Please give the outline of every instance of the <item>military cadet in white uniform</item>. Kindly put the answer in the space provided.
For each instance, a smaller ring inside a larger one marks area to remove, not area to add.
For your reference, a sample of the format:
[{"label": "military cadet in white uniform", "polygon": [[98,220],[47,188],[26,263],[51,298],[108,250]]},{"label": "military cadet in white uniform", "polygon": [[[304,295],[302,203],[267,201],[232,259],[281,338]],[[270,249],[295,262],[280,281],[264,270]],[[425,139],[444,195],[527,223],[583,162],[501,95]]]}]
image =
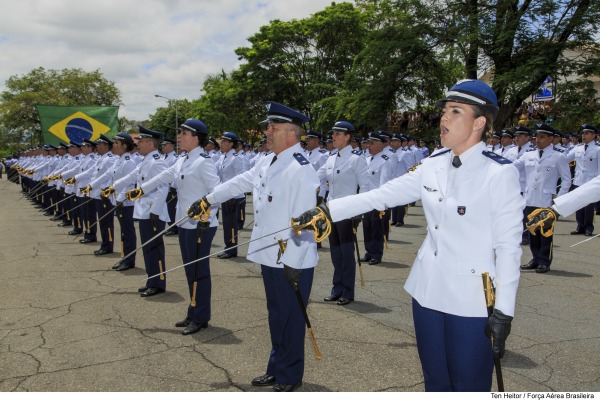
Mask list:
[{"label": "military cadet in white uniform", "polygon": [[[531,142],[531,130],[523,126],[514,126],[514,132],[516,145],[514,146],[504,153],[503,157],[513,162],[522,156],[525,152],[534,150],[535,148]],[[523,222],[523,228],[521,245],[529,245],[529,234],[526,228],[525,224],[527,220],[527,215],[524,211]],[[520,185],[522,195],[525,191],[526,183],[526,175],[524,171],[523,173],[520,173]]]},{"label": "military cadet in white uniform", "polygon": [[[243,193],[220,204],[222,213],[223,233],[225,249],[222,253],[218,255],[218,258],[225,259],[237,257],[238,253],[237,247],[231,248],[237,245],[238,228],[238,215],[240,211],[240,206],[241,200],[245,197]],[[222,154],[216,165],[218,174],[221,182],[226,182],[245,172],[244,167],[244,161],[236,154],[235,149],[239,140],[238,136],[232,132],[225,132],[221,138],[221,144]]]},{"label": "military cadet in white uniform", "polygon": [[[391,139],[391,145],[396,152],[395,154],[398,160],[396,176],[397,177],[401,176],[408,172],[409,169],[414,166],[414,158],[409,152],[402,149],[401,144],[403,140],[403,136],[395,133]],[[394,207],[392,211],[392,220],[391,222],[393,226],[400,227],[404,225],[404,219],[408,205],[399,205],[401,206]]]},{"label": "military cadet in white uniform", "polygon": [[84,244],[97,242],[97,238],[96,234],[97,230],[95,225],[96,219],[96,206],[93,200],[86,198],[80,189],[85,188],[89,182],[95,166],[97,157],[95,153],[96,144],[88,139],[85,139],[81,145],[81,151],[83,155],[80,163],[73,168],[62,173],[63,179],[67,181],[71,180],[75,196],[77,209],[72,211],[77,212],[78,218],[81,221],[84,237],[78,241]]},{"label": "military cadet in white uniform", "polygon": [[510,149],[514,147],[513,141],[514,137],[513,132],[508,129],[502,129],[500,132],[501,139],[500,140],[500,147],[493,152],[504,157]]},{"label": "military cadet in white uniform", "polygon": [[[334,124],[332,131],[333,142],[338,151],[336,155],[329,156],[325,163],[318,171],[319,181],[326,181],[329,189],[328,201],[346,196],[369,191],[369,180],[365,158],[354,153],[349,143],[351,137],[355,131],[355,127],[348,121],[339,121]],[[329,238],[331,258],[334,268],[332,287],[330,294],[323,300],[327,302],[337,302],[337,305],[347,305],[355,299],[355,288],[356,260],[354,255],[355,237],[355,231],[361,219],[360,215],[332,224],[332,233]]]},{"label": "military cadet in white uniform", "polygon": [[[363,214],[363,231],[365,247],[365,254],[361,260],[367,262],[371,265],[379,264],[382,260],[384,248],[384,218],[386,207],[379,209],[373,209]],[[387,142],[387,136],[381,135],[377,132],[372,132],[369,139],[371,141],[370,150],[371,156],[367,159],[369,182],[369,186],[371,190],[393,179],[396,172],[396,167],[393,163],[388,163],[389,156],[382,151]]]},{"label": "military cadet in white uniform", "polygon": [[[566,157],[568,162],[575,161],[575,175],[572,190],[588,182],[596,177],[600,174],[600,147],[595,143],[596,135],[596,128],[589,124],[583,124],[580,130],[582,137],[582,143],[573,148],[573,150],[568,153]],[[583,234],[589,237],[593,235],[594,228],[595,202],[587,205],[576,212],[577,228],[570,233],[574,235]]]},{"label": "military cadet in white uniform", "polygon": [[[567,160],[561,152],[554,149],[552,142],[553,134],[557,131],[552,127],[546,124],[538,123],[535,127],[536,135],[537,151],[530,151],[525,153],[517,160],[513,164],[519,169],[520,173],[525,173],[526,179],[526,185],[524,193],[526,204],[525,213],[528,215],[539,208],[548,208],[552,203],[553,194],[559,196],[567,193],[570,185],[562,185],[557,195],[557,183],[560,178],[564,182],[570,182],[570,174]],[[540,235],[530,235],[529,239],[532,259],[520,268],[524,270],[534,269],[539,273],[549,272],[552,259],[552,250],[553,236],[547,237]]]},{"label": "military cadet in white uniform", "polygon": [[[200,209],[200,203],[207,204],[221,203],[248,191],[253,191],[254,213],[254,226],[251,239],[268,236],[250,243],[247,259],[260,264],[266,295],[269,326],[272,346],[265,374],[251,380],[254,386],[274,385],[274,392],[293,391],[301,385],[304,369],[305,323],[301,307],[307,307],[316,265],[318,258],[315,240],[310,232],[303,232],[298,236],[289,227],[290,218],[316,205],[316,191],[319,186],[317,173],[306,158],[299,142],[303,132],[300,125],[309,121],[307,117],[294,110],[274,102],[268,102],[267,125],[267,147],[274,152],[263,158],[250,170],[218,186],[210,195],[193,205],[192,209]],[[279,240],[286,244],[284,251],[279,245]],[[284,231],[268,235],[280,229]],[[301,305],[297,296],[301,296]]]},{"label": "military cadet in white uniform", "polygon": [[72,220],[73,228],[74,229],[68,232],[69,235],[78,235],[83,232],[83,223],[76,207],[81,205],[79,198],[75,194],[75,184],[66,182],[72,182],[63,176],[63,174],[68,173],[70,177],[75,175],[83,158],[81,154],[81,144],[71,141],[68,146],[68,151],[71,156],[69,163],[64,166],[58,173],[58,175],[65,186],[64,192],[66,198],[70,198],[65,203],[65,214],[68,220]]},{"label": "military cadet in white uniform", "polygon": [[[214,162],[205,152],[203,147],[207,141],[208,129],[202,121],[195,119],[187,119],[179,129],[178,140],[180,148],[186,151],[187,155],[183,157],[175,164],[141,185],[142,192],[148,193],[161,186],[170,184],[177,189],[177,209],[175,217],[177,221],[187,214],[187,210],[198,197],[202,197],[213,191],[220,182]],[[208,322],[211,318],[211,282],[209,258],[192,264],[185,267],[190,299],[185,318],[174,325],[178,327],[183,327],[182,334],[186,335],[194,333],[208,326]],[[215,206],[208,221],[200,223],[196,220],[187,218],[180,223],[178,231],[181,254],[184,264],[190,263],[209,254],[212,242],[218,226],[216,215],[217,208]]]},{"label": "military cadet in white uniform", "polygon": [[220,149],[220,145],[214,137],[210,136],[208,139],[205,149],[207,155],[209,155],[214,163],[216,164],[219,159],[221,155]]},{"label": "military cadet in white uniform", "polygon": [[140,241],[144,244],[143,251],[145,266],[148,277],[157,276],[147,280],[146,285],[138,289],[142,298],[152,296],[165,292],[166,287],[165,260],[165,249],[162,235],[149,243],[150,239],[165,229],[165,223],[170,221],[166,204],[166,199],[168,192],[168,185],[163,185],[145,194],[140,188],[143,183],[164,171],[168,167],[158,151],[158,145],[165,134],[138,126],[140,132],[138,144],[139,153],[145,158],[137,167],[136,172],[122,178],[114,183],[115,192],[119,192],[126,186],[136,182],[137,188],[126,192],[126,199],[134,201],[134,212],[133,217],[139,221]]},{"label": "military cadet in white uniform", "polygon": [[313,130],[308,130],[305,136],[307,145],[306,149],[307,157],[314,169],[317,171],[323,166],[327,160],[329,156],[327,150],[319,148],[319,140],[321,136],[321,133]]},{"label": "military cadet in white uniform", "polygon": [[500,142],[501,138],[501,134],[497,131],[493,131],[492,133],[492,137],[490,139],[490,143],[487,147],[488,150],[496,153],[499,148],[500,150],[501,146]]},{"label": "military cadet in white uniform", "polygon": [[[108,177],[107,186],[102,189],[101,194],[104,199],[108,198],[115,210],[120,225],[121,237],[121,257],[131,253],[136,247],[137,236],[135,230],[133,217],[134,209],[134,203],[126,198],[126,193],[135,187],[135,182],[131,181],[128,185],[123,185],[119,191],[115,191],[113,184],[126,176],[133,175],[137,175],[137,166],[130,153],[134,148],[134,142],[131,136],[124,132],[120,132],[114,138],[113,148],[112,152],[118,157],[112,167],[107,173]],[[118,271],[124,271],[135,267],[135,253],[124,259],[119,260],[112,268]],[[92,187],[99,186],[101,182],[104,182],[104,178],[100,177],[97,182],[91,182]]]},{"label": "military cadet in white uniform", "polygon": [[[165,137],[161,145],[161,152],[168,167],[173,166],[177,161],[179,156],[175,150],[175,140]],[[170,186],[169,190],[169,194],[167,196],[167,206],[170,220],[173,221],[175,220],[176,209],[177,199],[177,191],[174,187]],[[173,226],[164,236],[172,236],[177,235],[178,226]]]},{"label": "military cadet in white uniform", "polygon": [[[423,370],[426,391],[491,391],[494,353],[502,357],[514,312],[519,276],[521,218],[524,201],[519,192],[518,171],[505,159],[487,150],[484,141],[498,110],[496,96],[490,87],[481,81],[465,80],[452,87],[444,100],[440,126],[440,139],[447,150],[432,155],[413,171],[368,192],[331,201],[327,209],[323,207],[308,211],[298,219],[299,224],[316,216],[328,218],[335,222],[365,211],[408,203],[421,199],[427,221],[428,233],[418,253],[405,285],[406,289],[413,299],[413,315],[418,350]],[[495,311],[488,317],[482,282],[483,272],[490,273],[496,289]],[[486,331],[494,337],[492,347]]]},{"label": "military cadet in white uniform", "polygon": [[102,134],[96,142],[96,148],[99,156],[96,163],[95,167],[91,173],[90,183],[85,188],[81,189],[88,197],[94,199],[95,207],[98,217],[98,222],[101,238],[101,244],[100,249],[94,251],[95,255],[99,256],[113,253],[114,239],[114,217],[113,206],[109,199],[101,197],[100,192],[101,188],[108,186],[111,178],[108,174],[116,160],[111,151],[114,142]]}]

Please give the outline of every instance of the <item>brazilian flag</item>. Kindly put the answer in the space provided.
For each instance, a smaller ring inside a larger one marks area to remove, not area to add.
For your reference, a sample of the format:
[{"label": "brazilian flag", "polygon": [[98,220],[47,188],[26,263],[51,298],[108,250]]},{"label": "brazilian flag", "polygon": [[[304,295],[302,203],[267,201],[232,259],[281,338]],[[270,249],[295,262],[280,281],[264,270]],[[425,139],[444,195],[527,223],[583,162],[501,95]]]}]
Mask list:
[{"label": "brazilian flag", "polygon": [[95,141],[102,134],[110,138],[114,137],[119,131],[118,110],[118,106],[69,106],[35,105],[40,118],[41,128],[43,134],[44,144],[50,144],[57,145],[61,141],[67,143],[71,141],[82,143],[84,139]]}]

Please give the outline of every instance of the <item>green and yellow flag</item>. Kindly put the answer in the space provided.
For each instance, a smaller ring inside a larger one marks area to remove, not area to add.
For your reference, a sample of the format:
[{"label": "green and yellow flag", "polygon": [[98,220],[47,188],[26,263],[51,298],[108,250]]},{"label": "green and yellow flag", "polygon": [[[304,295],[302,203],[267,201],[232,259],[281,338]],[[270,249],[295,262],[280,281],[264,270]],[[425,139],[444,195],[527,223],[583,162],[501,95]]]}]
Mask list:
[{"label": "green and yellow flag", "polygon": [[44,140],[44,144],[51,144],[56,145],[61,141],[67,143],[71,141],[82,143],[84,139],[96,141],[102,133],[110,138],[114,137],[119,131],[118,110],[118,106],[66,106],[36,105],[40,120]]}]

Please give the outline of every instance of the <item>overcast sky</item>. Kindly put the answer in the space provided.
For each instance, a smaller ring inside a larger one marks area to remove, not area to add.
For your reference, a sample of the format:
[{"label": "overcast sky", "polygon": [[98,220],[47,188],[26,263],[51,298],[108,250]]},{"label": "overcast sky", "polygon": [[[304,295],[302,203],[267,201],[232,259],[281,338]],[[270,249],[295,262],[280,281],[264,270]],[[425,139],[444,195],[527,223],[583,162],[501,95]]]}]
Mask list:
[{"label": "overcast sky", "polygon": [[4,3],[0,19],[0,91],[5,89],[4,83],[11,76],[25,74],[37,67],[49,69],[81,68],[87,71],[100,70],[108,80],[113,81],[121,92],[123,104],[119,114],[130,119],[144,120],[159,107],[166,105],[166,100],[153,96],[158,94],[175,99],[198,98],[205,75],[225,70],[230,71],[239,65],[234,49],[248,44],[246,39],[274,19],[286,20],[304,18],[330,5],[332,0],[262,0],[258,1],[228,0],[50,0],[17,0]]}]

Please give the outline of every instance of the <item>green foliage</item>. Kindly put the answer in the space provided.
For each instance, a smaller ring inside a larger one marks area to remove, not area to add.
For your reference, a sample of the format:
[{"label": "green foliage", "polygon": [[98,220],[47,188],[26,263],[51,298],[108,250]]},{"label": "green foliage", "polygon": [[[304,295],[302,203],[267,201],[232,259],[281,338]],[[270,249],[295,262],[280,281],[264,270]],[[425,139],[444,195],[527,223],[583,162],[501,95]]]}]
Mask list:
[{"label": "green foliage", "polygon": [[88,72],[78,69],[49,70],[39,67],[22,76],[12,76],[5,82],[6,90],[0,94],[0,125],[2,129],[0,135],[0,147],[5,152],[11,152],[19,148],[42,142],[39,118],[34,106],[36,104],[71,105],[91,105],[104,106],[119,105],[121,101],[119,92],[114,83],[105,79],[99,70]]}]

